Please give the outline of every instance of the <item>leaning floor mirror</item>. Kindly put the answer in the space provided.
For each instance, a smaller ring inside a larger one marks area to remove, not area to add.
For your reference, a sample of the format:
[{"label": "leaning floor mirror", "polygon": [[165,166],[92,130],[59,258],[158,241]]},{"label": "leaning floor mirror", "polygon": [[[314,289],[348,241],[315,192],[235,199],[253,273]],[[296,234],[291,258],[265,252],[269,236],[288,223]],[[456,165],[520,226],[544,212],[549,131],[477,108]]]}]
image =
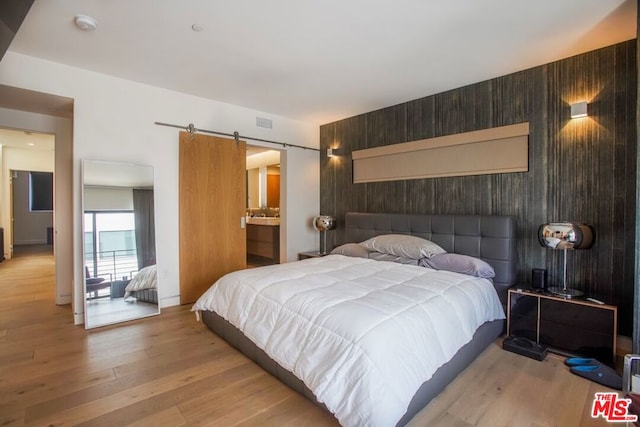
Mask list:
[{"label": "leaning floor mirror", "polygon": [[88,160],[84,160],[82,165],[83,189],[84,296],[85,328],[93,328],[159,314],[155,237],[153,170],[151,166]]}]

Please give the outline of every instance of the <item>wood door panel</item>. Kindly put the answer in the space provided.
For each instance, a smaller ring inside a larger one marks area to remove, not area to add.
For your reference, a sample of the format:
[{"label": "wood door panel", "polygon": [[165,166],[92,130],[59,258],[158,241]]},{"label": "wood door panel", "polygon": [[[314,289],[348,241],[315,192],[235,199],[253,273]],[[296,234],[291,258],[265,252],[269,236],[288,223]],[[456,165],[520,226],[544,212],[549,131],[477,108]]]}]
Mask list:
[{"label": "wood door panel", "polygon": [[245,216],[246,193],[245,179],[246,143],[218,137],[181,132],[179,152],[180,181],[179,185],[180,263],[180,303],[184,304],[193,302],[220,277],[229,272],[246,268],[246,230],[241,227],[241,218]]}]

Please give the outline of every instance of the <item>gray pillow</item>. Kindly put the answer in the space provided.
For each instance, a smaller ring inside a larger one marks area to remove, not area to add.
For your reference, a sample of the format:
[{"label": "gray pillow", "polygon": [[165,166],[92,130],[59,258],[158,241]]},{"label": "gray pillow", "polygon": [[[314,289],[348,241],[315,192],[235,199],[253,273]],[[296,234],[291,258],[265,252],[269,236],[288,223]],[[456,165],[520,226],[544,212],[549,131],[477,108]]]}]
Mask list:
[{"label": "gray pillow", "polygon": [[419,266],[428,267],[437,270],[445,270],[469,275],[482,278],[491,278],[495,277],[495,272],[492,266],[480,259],[466,255],[448,253],[435,255],[430,258],[424,258],[419,261]]},{"label": "gray pillow", "polygon": [[415,259],[411,258],[402,257],[386,253],[377,252],[369,252],[369,258],[378,261],[386,261],[417,266],[419,261]]},{"label": "gray pillow", "polygon": [[394,255],[400,257],[418,260],[424,258],[429,258],[437,254],[445,253],[446,251],[436,244],[428,240],[416,236],[396,234],[388,234],[373,237],[359,244],[372,251],[380,252]]},{"label": "gray pillow", "polygon": [[330,254],[337,254],[347,256],[354,257],[369,258],[369,251],[363,246],[357,243],[348,243],[337,247],[332,250]]}]

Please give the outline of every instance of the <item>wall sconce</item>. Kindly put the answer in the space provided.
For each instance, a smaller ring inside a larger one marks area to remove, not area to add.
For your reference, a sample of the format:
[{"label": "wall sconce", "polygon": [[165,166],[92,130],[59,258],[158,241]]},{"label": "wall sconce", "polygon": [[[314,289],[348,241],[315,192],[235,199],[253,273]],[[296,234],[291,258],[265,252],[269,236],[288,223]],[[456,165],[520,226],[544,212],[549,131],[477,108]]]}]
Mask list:
[{"label": "wall sconce", "polygon": [[335,148],[328,148],[327,151],[327,157],[331,158],[334,157],[338,157],[340,154],[339,150]]},{"label": "wall sconce", "polygon": [[586,117],[588,116],[588,112],[587,109],[588,103],[585,101],[581,102],[579,102],[572,104],[571,105],[571,119]]}]

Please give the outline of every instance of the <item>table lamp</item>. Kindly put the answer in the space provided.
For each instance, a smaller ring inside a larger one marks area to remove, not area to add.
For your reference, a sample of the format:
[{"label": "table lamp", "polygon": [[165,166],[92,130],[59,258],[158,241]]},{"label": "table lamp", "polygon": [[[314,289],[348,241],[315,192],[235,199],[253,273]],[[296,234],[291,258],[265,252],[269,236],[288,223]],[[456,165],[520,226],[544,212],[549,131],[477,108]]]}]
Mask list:
[{"label": "table lamp", "polygon": [[336,222],[334,217],[327,215],[320,215],[313,218],[313,225],[314,229],[322,233],[324,240],[324,245],[321,247],[319,252],[324,255],[327,254],[327,250],[326,231],[331,230],[336,228]]},{"label": "table lamp", "polygon": [[585,294],[578,290],[567,287],[567,254],[568,250],[583,249],[588,249],[592,246],[594,239],[594,233],[592,227],[588,225],[574,222],[553,222],[540,225],[538,232],[538,238],[539,242],[542,246],[550,249],[563,250],[564,254],[563,271],[563,287],[551,287],[547,290],[554,294],[568,298],[578,297]]}]

